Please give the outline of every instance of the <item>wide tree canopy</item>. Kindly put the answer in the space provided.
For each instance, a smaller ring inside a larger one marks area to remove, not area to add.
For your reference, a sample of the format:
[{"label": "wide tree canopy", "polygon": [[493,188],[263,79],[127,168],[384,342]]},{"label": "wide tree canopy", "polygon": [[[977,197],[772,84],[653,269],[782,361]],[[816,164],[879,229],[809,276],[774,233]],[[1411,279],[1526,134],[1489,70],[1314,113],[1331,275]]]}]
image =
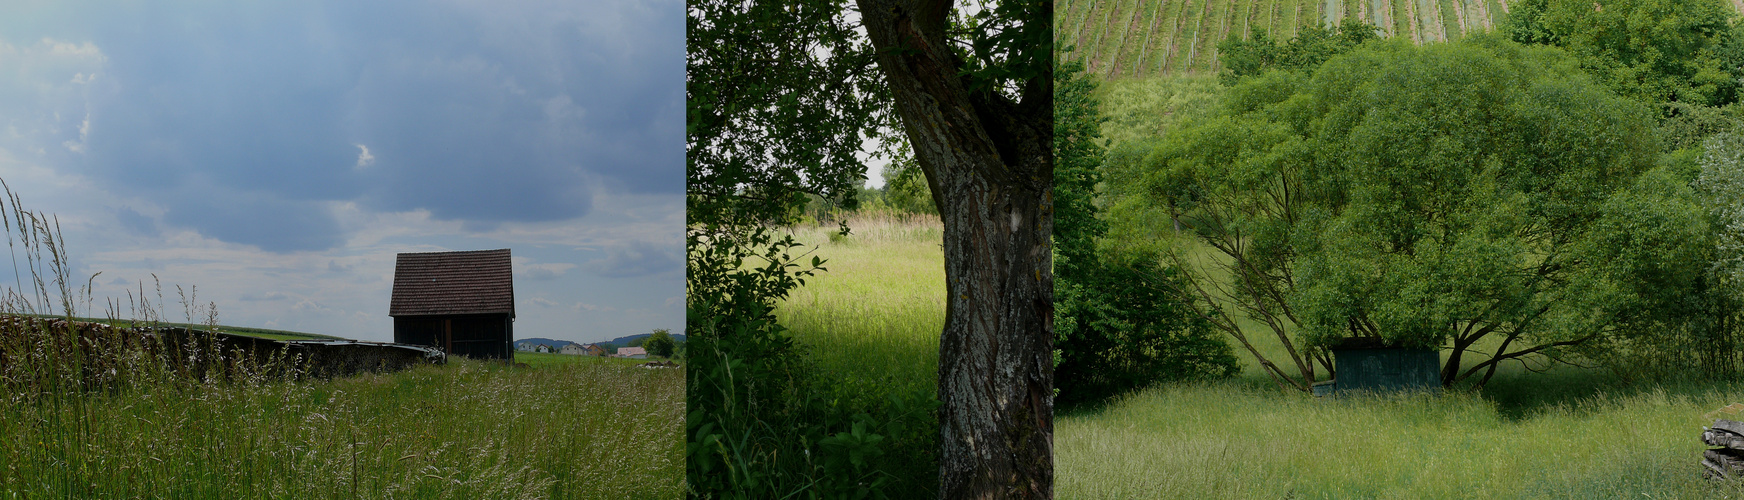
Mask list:
[{"label": "wide tree canopy", "polygon": [[[1479,36],[1464,41],[1423,47],[1381,41],[1330,60],[1310,77],[1288,72],[1267,73],[1229,90],[1223,114],[1175,133],[1148,158],[1154,200],[1186,224],[1215,258],[1178,257],[1183,265],[1203,261],[1195,278],[1205,317],[1237,338],[1280,383],[1304,389],[1314,381],[1315,364],[1331,373],[1324,346],[1344,337],[1377,337],[1393,345],[1450,348],[1441,377],[1445,385],[1479,373],[1486,381],[1498,363],[1509,359],[1568,360],[1598,353],[1607,342],[1643,332],[1677,308],[1677,296],[1698,278],[1705,228],[1702,210],[1686,180],[1654,166],[1657,156],[1651,109],[1618,96],[1576,69],[1576,60],[1556,49]],[[1279,339],[1297,372],[1292,375],[1260,354],[1231,313],[1212,304],[1229,304]],[[1466,367],[1464,354],[1481,348],[1485,356]]]}]

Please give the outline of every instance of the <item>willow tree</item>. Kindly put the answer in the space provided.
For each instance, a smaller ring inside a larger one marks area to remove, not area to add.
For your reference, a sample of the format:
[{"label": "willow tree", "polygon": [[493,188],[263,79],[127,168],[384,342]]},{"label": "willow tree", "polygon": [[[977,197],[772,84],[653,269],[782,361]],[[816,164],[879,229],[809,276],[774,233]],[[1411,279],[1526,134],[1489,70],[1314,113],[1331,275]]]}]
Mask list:
[{"label": "willow tree", "polygon": [[[1237,339],[1279,384],[1304,390],[1322,373],[1333,375],[1325,347],[1343,337],[1375,337],[1391,345],[1448,349],[1440,377],[1445,386],[1477,375],[1479,386],[1505,361],[1574,361],[1597,358],[1615,341],[1650,334],[1701,273],[1705,217],[1686,179],[1656,166],[1654,115],[1645,105],[1617,96],[1579,71],[1574,60],[1561,51],[1479,36],[1461,42],[1415,47],[1400,43],[1374,43],[1330,60],[1311,74],[1270,72],[1228,90],[1224,114],[1176,133],[1147,159],[1155,201],[1184,223],[1213,257],[1179,255],[1182,266],[1195,266],[1201,315]],[[1286,359],[1271,360],[1254,345],[1252,335],[1276,336]]]}]

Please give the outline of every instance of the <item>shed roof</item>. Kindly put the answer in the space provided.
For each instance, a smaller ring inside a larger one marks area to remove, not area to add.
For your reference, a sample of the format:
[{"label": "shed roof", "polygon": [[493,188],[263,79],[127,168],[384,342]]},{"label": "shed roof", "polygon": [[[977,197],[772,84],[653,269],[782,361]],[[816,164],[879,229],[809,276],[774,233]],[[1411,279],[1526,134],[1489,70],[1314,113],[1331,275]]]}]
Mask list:
[{"label": "shed roof", "polygon": [[472,251],[412,253],[398,253],[389,315],[394,317],[466,314],[507,314],[515,316],[510,249]]}]

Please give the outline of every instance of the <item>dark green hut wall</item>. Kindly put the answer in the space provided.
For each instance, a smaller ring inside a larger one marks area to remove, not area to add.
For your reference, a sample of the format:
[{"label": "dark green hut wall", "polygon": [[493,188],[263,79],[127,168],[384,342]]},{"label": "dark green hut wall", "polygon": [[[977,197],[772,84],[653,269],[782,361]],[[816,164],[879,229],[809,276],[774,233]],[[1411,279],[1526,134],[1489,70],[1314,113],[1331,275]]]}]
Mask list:
[{"label": "dark green hut wall", "polygon": [[1421,349],[1337,349],[1333,350],[1336,366],[1336,391],[1364,390],[1379,391],[1409,389],[1425,389],[1439,387],[1439,356],[1437,351]]}]

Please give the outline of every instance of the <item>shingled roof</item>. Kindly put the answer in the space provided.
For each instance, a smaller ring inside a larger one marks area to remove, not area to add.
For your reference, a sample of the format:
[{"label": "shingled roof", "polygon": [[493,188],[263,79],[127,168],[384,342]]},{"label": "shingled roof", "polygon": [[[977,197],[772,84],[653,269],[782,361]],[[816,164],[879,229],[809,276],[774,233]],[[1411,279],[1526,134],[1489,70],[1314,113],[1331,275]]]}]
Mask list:
[{"label": "shingled roof", "polygon": [[505,313],[514,316],[514,305],[510,249],[491,250],[398,254],[390,310],[391,317],[463,314],[494,314]]}]

